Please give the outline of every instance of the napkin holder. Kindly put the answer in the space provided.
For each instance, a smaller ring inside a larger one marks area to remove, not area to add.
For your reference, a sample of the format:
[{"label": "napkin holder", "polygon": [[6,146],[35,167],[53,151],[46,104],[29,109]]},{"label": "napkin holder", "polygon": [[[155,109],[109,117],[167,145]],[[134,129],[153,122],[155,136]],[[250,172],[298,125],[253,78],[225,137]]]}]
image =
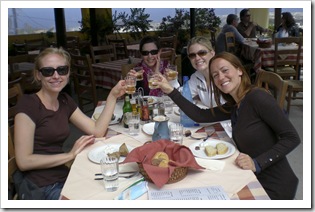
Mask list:
[{"label": "napkin holder", "polygon": [[154,128],[154,132],[152,136],[152,141],[155,141],[163,139],[169,140],[170,138],[168,125],[169,117],[160,115],[153,118],[153,119],[155,123]]}]

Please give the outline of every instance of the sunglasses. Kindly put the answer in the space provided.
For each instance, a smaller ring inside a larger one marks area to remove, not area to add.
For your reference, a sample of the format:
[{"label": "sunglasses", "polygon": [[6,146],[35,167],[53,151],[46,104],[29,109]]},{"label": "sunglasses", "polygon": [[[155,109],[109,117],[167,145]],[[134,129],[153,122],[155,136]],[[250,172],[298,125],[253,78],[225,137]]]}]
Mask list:
[{"label": "sunglasses", "polygon": [[67,75],[69,71],[69,67],[67,66],[60,66],[56,68],[56,69],[52,67],[44,67],[40,69],[39,68],[39,72],[41,72],[44,77],[52,77],[56,70],[58,74],[61,75]]},{"label": "sunglasses", "polygon": [[187,56],[191,59],[195,59],[197,55],[200,57],[202,57],[206,55],[206,54],[210,52],[207,51],[205,50],[201,50],[196,53],[191,53]]},{"label": "sunglasses", "polygon": [[248,14],[250,15],[246,15],[246,17],[250,17],[252,15]]},{"label": "sunglasses", "polygon": [[141,54],[144,56],[150,55],[148,54],[154,55],[158,54],[159,50],[153,50],[149,51],[141,51]]}]

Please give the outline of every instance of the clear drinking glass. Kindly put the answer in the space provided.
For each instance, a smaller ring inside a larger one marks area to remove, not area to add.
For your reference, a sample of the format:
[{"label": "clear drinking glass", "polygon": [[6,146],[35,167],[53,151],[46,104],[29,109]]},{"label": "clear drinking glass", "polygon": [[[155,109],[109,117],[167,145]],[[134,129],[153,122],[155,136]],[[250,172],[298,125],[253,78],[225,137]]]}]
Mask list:
[{"label": "clear drinking glass", "polygon": [[143,79],[143,72],[144,72],[142,67],[134,67],[133,70],[134,70],[138,73],[137,74],[136,80],[138,81],[142,81]]},{"label": "clear drinking glass", "polygon": [[129,94],[134,94],[136,90],[136,78],[133,76],[129,75],[125,77],[126,87],[126,93]]},{"label": "clear drinking glass", "polygon": [[178,143],[176,144],[182,145],[183,141],[183,125],[178,123],[174,123],[176,124],[171,124],[169,127],[170,140],[173,142]]},{"label": "clear drinking glass", "polygon": [[140,114],[138,113],[133,113],[129,118],[128,122],[129,130],[129,134],[133,136],[138,135],[140,131]]},{"label": "clear drinking glass", "polygon": [[112,157],[106,156],[102,158],[100,162],[104,185],[105,190],[109,192],[112,192],[117,190],[119,186],[119,179],[118,181],[119,175],[119,162],[117,157]]},{"label": "clear drinking glass", "polygon": [[173,110],[173,103],[172,99],[168,96],[167,95],[163,95],[162,99],[163,99],[165,111],[165,114],[172,114]]},{"label": "clear drinking glass", "polygon": [[170,65],[165,69],[166,73],[165,71],[167,77],[169,78],[167,79],[173,80],[177,79],[178,74],[177,70],[177,66],[175,65]]},{"label": "clear drinking glass", "polygon": [[153,85],[153,82],[158,82],[158,75],[154,73],[149,73],[148,76],[149,88],[151,89],[155,89],[159,86],[156,85]]}]

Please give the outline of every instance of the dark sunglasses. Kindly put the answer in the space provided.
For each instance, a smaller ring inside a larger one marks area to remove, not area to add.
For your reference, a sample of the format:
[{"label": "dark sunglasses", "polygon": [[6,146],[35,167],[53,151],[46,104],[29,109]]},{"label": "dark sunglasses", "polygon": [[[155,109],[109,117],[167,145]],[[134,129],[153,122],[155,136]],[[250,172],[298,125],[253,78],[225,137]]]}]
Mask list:
[{"label": "dark sunglasses", "polygon": [[153,50],[149,51],[141,51],[141,54],[144,56],[150,55],[148,54],[154,55],[158,54],[159,50]]},{"label": "dark sunglasses", "polygon": [[247,15],[246,16],[246,17],[250,17],[252,15],[249,14]]},{"label": "dark sunglasses", "polygon": [[69,71],[69,67],[67,66],[60,66],[56,68],[56,69],[52,67],[44,67],[40,69],[39,68],[39,72],[41,72],[44,77],[49,77],[53,76],[53,75],[56,70],[58,74],[61,75],[67,75]]},{"label": "dark sunglasses", "polygon": [[201,50],[196,53],[191,53],[187,56],[191,59],[195,59],[197,55],[200,57],[202,57],[206,55],[206,54],[210,52],[207,51],[205,50]]}]

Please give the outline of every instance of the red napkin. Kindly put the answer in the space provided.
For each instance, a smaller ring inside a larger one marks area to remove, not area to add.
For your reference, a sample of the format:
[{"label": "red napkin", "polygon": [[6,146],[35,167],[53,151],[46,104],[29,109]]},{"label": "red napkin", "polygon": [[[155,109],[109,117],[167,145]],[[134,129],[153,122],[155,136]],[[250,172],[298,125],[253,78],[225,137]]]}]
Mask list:
[{"label": "red napkin", "polygon": [[[162,139],[163,140],[158,140],[133,149],[127,156],[125,160],[121,163],[135,162],[142,163],[144,169],[153,182],[156,186],[161,187],[168,181],[176,167],[187,167],[197,169],[205,169],[199,165],[196,161],[190,149],[185,146],[177,144],[168,140]],[[169,168],[163,168],[151,165],[151,160],[156,152],[159,151],[165,152],[173,162],[169,162]]]}]

